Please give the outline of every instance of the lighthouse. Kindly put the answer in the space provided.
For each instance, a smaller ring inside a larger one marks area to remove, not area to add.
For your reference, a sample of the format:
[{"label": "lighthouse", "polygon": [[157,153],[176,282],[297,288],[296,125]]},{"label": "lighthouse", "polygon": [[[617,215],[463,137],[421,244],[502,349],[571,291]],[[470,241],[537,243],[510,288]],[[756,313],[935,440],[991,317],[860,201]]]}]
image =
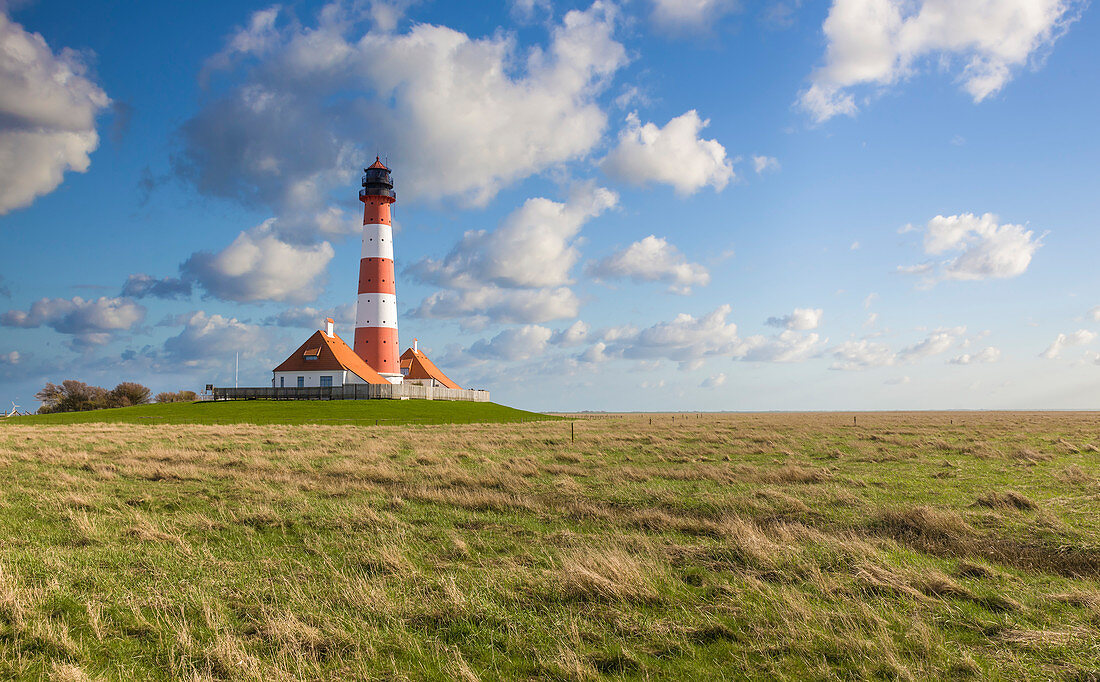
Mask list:
[{"label": "lighthouse", "polygon": [[391,212],[391,206],[396,200],[390,169],[376,157],[376,161],[364,171],[359,197],[364,206],[363,230],[354,345],[354,353],[391,383],[402,383],[398,342],[397,310]]}]

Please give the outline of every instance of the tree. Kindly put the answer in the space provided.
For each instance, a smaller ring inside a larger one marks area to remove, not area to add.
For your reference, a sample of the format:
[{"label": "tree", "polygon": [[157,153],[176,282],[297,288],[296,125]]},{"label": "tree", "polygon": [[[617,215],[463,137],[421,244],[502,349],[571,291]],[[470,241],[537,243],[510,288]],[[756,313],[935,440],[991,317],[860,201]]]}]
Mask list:
[{"label": "tree", "polygon": [[109,392],[108,401],[110,407],[123,407],[135,405],[147,404],[150,400],[151,390],[147,387],[135,382],[122,382]]},{"label": "tree", "polygon": [[35,395],[36,399],[43,401],[38,413],[70,412],[100,409],[108,406],[109,402],[108,396],[109,392],[105,389],[74,380],[64,380],[60,386],[48,382],[45,387]]}]

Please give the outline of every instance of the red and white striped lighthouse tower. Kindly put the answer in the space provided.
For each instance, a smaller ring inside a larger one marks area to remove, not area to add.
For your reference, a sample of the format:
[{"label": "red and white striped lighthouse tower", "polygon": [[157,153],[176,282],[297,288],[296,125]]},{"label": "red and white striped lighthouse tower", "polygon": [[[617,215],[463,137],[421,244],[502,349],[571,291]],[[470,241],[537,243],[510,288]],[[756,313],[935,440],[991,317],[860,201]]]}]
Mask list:
[{"label": "red and white striped lighthouse tower", "polygon": [[400,383],[402,379],[399,356],[394,258],[392,235],[391,204],[397,201],[389,169],[377,157],[375,162],[364,171],[360,199],[364,204],[363,234],[354,343],[354,352],[372,368],[392,383]]}]

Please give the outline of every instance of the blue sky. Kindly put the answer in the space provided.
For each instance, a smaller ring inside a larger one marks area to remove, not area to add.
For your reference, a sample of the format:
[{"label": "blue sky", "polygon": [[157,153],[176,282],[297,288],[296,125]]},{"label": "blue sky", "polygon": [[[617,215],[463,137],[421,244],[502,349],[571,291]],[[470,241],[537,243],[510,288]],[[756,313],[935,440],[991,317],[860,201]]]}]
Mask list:
[{"label": "blue sky", "polygon": [[1100,277],[1096,270],[1100,135],[1100,24],[1086,3],[1067,0],[830,0],[557,2],[531,0],[485,5],[379,0],[341,3],[0,3],[0,401],[34,408],[33,395],[45,382],[73,378],[104,385],[136,379],[160,391],[232,383],[235,352],[241,352],[241,385],[268,385],[271,369],[330,314],[349,339],[358,270],[358,174],[380,152],[393,169],[401,344],[414,338],[460,384],[493,390],[494,400],[532,409],[661,410],[1028,408],[1096,408],[1100,389]]}]

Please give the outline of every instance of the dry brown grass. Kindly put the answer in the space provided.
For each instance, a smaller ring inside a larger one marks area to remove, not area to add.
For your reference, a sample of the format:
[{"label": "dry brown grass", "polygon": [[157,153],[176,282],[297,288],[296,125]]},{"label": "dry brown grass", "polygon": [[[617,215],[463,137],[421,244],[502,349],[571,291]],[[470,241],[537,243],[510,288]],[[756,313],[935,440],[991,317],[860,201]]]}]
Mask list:
[{"label": "dry brown grass", "polygon": [[1100,628],[1100,536],[1093,418],[1086,414],[860,414],[857,428],[843,415],[721,415],[668,419],[637,417],[579,419],[574,443],[564,423],[400,428],[202,426],[149,429],[120,425],[0,430],[0,453],[9,481],[0,495],[8,535],[0,536],[0,677],[49,677],[66,665],[92,679],[110,678],[104,653],[122,642],[143,657],[112,665],[140,677],[168,679],[562,679],[718,677],[717,661],[735,661],[746,676],[762,679],[1052,677],[1088,670],[1086,648]]}]

